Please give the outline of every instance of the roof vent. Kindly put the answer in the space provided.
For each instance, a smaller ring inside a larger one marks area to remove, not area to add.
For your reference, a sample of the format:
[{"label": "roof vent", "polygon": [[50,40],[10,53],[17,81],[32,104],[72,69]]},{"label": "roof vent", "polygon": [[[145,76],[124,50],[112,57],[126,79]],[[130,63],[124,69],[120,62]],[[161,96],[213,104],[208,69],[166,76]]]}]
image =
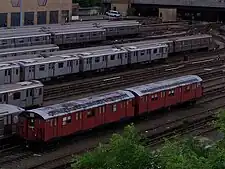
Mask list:
[{"label": "roof vent", "polygon": [[65,59],[67,58],[71,58],[73,56],[65,55],[60,56]]},{"label": "roof vent", "polygon": [[111,49],[115,52],[117,52],[121,51],[121,50],[117,48],[115,48]]},{"label": "roof vent", "polygon": [[80,53],[80,55],[85,56],[91,55],[91,53]]},{"label": "roof vent", "polygon": [[32,84],[32,82],[18,82],[18,84],[20,84],[22,86],[27,86]]},{"label": "roof vent", "polygon": [[135,46],[130,46],[127,48],[132,49],[137,49],[137,47]]},{"label": "roof vent", "polygon": [[38,61],[32,59],[28,59],[26,60],[19,61],[26,64],[28,64],[33,63]]}]

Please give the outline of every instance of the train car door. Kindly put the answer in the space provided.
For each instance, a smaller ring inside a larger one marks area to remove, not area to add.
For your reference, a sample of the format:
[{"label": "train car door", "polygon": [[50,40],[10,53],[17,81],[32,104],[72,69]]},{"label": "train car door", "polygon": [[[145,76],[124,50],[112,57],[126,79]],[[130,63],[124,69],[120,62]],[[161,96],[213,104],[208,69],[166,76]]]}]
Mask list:
[{"label": "train car door", "polygon": [[34,103],[33,104],[34,93],[34,89],[27,89],[26,92],[26,107],[32,106]]},{"label": "train car door", "polygon": [[11,73],[12,75],[11,69],[6,69],[5,72],[4,81],[5,85],[7,83],[11,83]]},{"label": "train car door", "polygon": [[67,70],[68,72],[67,73],[69,74],[73,72],[73,61],[69,60],[68,62],[67,60]]},{"label": "train car door", "polygon": [[55,69],[55,63],[49,63],[49,67],[48,72],[49,77],[54,77],[55,71],[54,73]]},{"label": "train car door", "polygon": [[53,136],[56,137],[58,136],[57,128],[59,127],[57,127],[58,123],[58,118],[57,117],[53,119]]},{"label": "train car door", "polygon": [[82,116],[82,112],[78,112],[76,113],[75,114],[75,123],[74,121],[75,132],[83,130],[82,129],[82,121],[83,117]]},{"label": "train car door", "polygon": [[5,93],[1,95],[1,103],[4,104],[8,104],[8,93]]},{"label": "train car door", "polygon": [[27,77],[25,77],[25,80],[30,80],[35,79],[35,66],[30,66],[28,68],[27,67],[28,71],[26,69],[27,72]]},{"label": "train car door", "polygon": [[4,134],[5,136],[13,134],[12,133],[12,115],[5,115],[4,118]]}]

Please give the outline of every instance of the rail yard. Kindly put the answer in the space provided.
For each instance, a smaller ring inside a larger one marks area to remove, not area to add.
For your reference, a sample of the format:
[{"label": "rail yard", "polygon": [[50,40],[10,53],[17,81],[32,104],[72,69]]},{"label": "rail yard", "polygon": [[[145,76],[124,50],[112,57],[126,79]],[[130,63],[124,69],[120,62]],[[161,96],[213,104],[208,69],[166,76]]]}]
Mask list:
[{"label": "rail yard", "polygon": [[50,169],[63,168],[70,168],[70,161],[73,155],[81,154],[96,147],[99,142],[107,142],[112,133],[121,131],[126,124],[133,122],[139,131],[148,137],[148,146],[157,146],[162,143],[165,137],[169,138],[177,134],[188,134],[200,135],[215,130],[208,123],[215,119],[215,112],[221,108],[225,108],[225,47],[224,28],[221,24],[209,23],[194,23],[190,25],[186,22],[152,24],[134,20],[108,21],[87,21],[61,24],[37,25],[0,29],[0,149],[0,162],[1,168],[12,168],[29,169],[46,168]]}]

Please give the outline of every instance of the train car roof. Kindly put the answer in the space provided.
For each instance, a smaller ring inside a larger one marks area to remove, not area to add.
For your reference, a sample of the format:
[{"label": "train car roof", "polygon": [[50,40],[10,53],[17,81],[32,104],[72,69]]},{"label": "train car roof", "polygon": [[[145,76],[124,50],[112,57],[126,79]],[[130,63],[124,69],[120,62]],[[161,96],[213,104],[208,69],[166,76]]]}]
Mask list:
[{"label": "train car roof", "polygon": [[134,96],[131,92],[127,91],[119,90],[118,91],[110,92],[111,93],[106,93],[85,98],[67,102],[59,104],[43,107],[37,109],[29,110],[29,112],[35,113],[42,117],[44,119],[48,119],[56,117],[61,116],[68,114],[86,110],[110,104],[113,104],[121,101],[128,100],[134,98]]},{"label": "train car roof", "polygon": [[20,65],[18,63],[12,62],[0,62],[0,70],[2,70],[14,68],[20,68]]},{"label": "train car roof", "polygon": [[58,29],[60,30],[51,30],[53,33],[57,35],[58,34],[64,34],[79,33],[84,33],[89,32],[87,33],[92,32],[105,32],[105,30],[97,28],[91,28],[87,29],[76,29],[62,30]]},{"label": "train car roof", "polygon": [[21,60],[23,60],[35,58],[45,58],[40,54],[34,54],[30,55],[20,55],[16,56],[2,57],[0,55],[0,64],[3,64],[1,63],[6,64],[10,63],[14,62],[12,63],[17,63],[19,66],[18,62]]},{"label": "train car roof", "polygon": [[1,94],[9,92],[14,92],[23,90],[31,88],[39,87],[43,87],[43,85],[40,81],[34,80],[30,80],[32,81],[19,82],[11,84],[8,84],[0,85],[0,94]]},{"label": "train car roof", "polygon": [[156,49],[160,47],[168,47],[168,45],[166,44],[136,44],[138,45],[129,46],[125,46],[127,45],[123,46],[123,47],[128,50],[131,51],[145,50],[150,49]]},{"label": "train car roof", "polygon": [[44,58],[45,57],[34,58],[30,59],[18,60],[18,63],[22,65],[23,66],[37,65],[42,64],[50,63],[61,62],[72,60],[79,60],[79,57],[72,55],[62,55],[58,56],[52,56]]},{"label": "train car roof", "polygon": [[[193,39],[204,38],[209,38],[213,36],[206,34],[200,34],[198,35],[194,35],[179,37],[175,38],[174,37],[175,41],[180,41]],[[173,39],[172,37],[171,39]]]},{"label": "train car roof", "polygon": [[2,116],[14,114],[15,113],[24,111],[25,110],[17,106],[6,104],[0,104],[0,118]]},{"label": "train car roof", "polygon": [[68,54],[81,53],[89,51],[94,51],[106,49],[109,49],[113,47],[112,45],[109,45],[105,46],[100,46],[94,47],[80,48],[74,49],[64,50],[52,52],[48,52],[45,54],[49,56],[56,55],[63,55]]},{"label": "train car roof", "polygon": [[80,53],[76,53],[75,55],[82,58],[87,58],[96,57],[108,55],[112,55],[122,53],[126,53],[127,51],[123,49],[117,48],[110,48],[108,49],[104,49],[100,50],[90,51]]},{"label": "train car roof", "polygon": [[132,88],[128,88],[125,90],[131,91],[135,93],[139,96],[141,96],[157,92],[162,91],[163,91],[175,88],[179,86],[187,85],[190,84],[198,82],[201,82],[202,80],[199,76],[195,75],[186,75],[188,76],[183,76],[166,80],[161,81],[148,84],[139,86],[131,87]]},{"label": "train car roof", "polygon": [[54,49],[58,49],[60,48],[56,45],[52,44],[47,44],[45,45],[26,46],[22,47],[11,48],[1,49],[0,51],[0,55],[9,54],[11,53],[22,52],[36,51],[43,50]]},{"label": "train car roof", "polygon": [[34,37],[48,36],[52,35],[50,33],[40,32],[32,32],[28,33],[24,33],[20,34],[16,33],[10,34],[12,33],[6,34],[0,34],[0,40],[10,39],[19,38]]}]

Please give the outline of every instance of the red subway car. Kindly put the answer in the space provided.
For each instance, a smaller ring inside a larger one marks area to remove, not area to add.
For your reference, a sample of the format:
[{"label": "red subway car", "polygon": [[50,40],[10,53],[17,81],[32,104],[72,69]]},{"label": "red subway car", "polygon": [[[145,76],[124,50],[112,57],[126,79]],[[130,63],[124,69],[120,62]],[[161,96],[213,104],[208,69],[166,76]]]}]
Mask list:
[{"label": "red subway car", "polygon": [[136,114],[141,114],[146,112],[150,112],[158,109],[165,108],[175,105],[190,101],[195,101],[201,97],[203,93],[202,86],[202,80],[199,76],[193,75],[186,75],[188,76],[184,76],[167,80],[157,82],[139,86],[133,87],[126,89],[127,90],[132,92],[135,96]]},{"label": "red subway car", "polygon": [[50,140],[54,138],[65,136],[81,131],[86,130],[105,124],[118,121],[121,119],[134,116],[134,111],[133,102],[134,96],[131,92],[119,90],[120,91],[116,91],[95,96],[68,102],[50,106],[39,108],[24,112],[20,116],[20,122],[18,127],[19,131],[19,135],[27,140],[39,141],[46,141]]},{"label": "red subway car", "polygon": [[202,79],[195,75],[190,75],[148,84],[125,89],[81,99],[54,105],[26,111],[20,114],[20,120],[18,128],[18,134],[27,141],[43,141],[45,142],[57,138],[69,135],[80,131],[84,131],[105,124],[119,121],[120,119],[127,118],[142,114],[146,112],[152,112],[152,111],[178,104],[191,101],[195,101],[201,97],[203,93],[202,86]]}]

